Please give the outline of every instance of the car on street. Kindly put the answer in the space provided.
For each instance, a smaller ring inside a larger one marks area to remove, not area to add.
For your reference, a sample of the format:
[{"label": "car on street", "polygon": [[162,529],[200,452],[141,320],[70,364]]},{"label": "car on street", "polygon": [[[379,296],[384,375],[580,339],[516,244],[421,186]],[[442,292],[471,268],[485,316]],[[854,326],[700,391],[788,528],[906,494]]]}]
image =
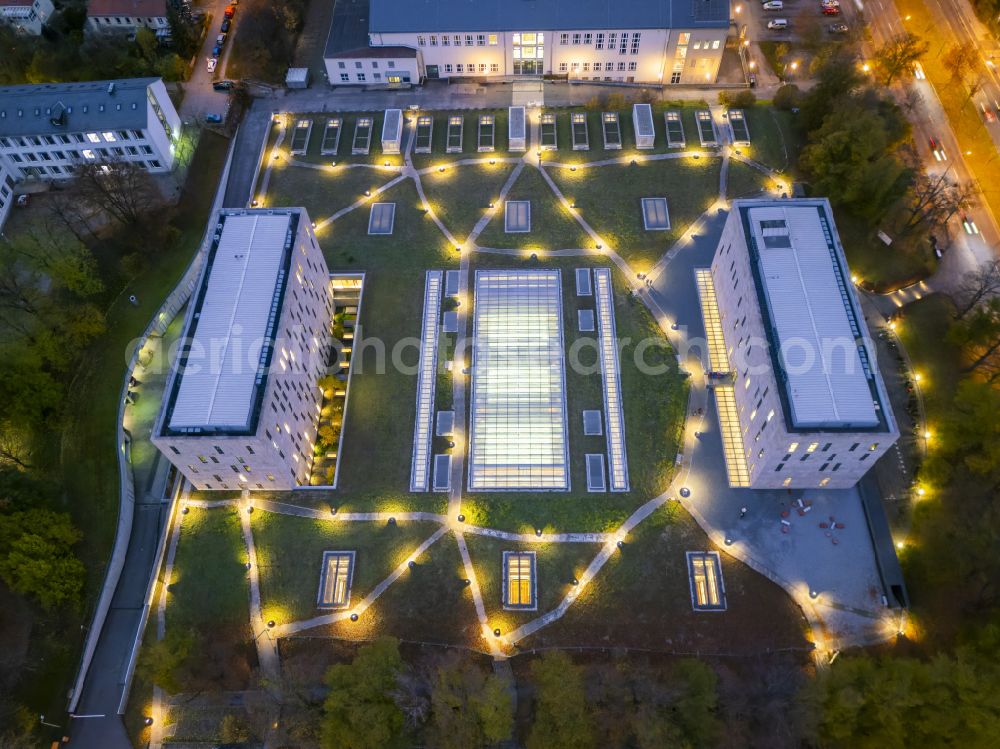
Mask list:
[{"label": "car on street", "polygon": [[232,90],[235,86],[234,81],[228,80],[224,80],[220,81],[213,82],[213,89],[217,91],[228,91]]},{"label": "car on street", "polygon": [[207,71],[210,73],[214,73],[216,69],[218,61],[216,57],[211,57],[207,59]]},{"label": "car on street", "polygon": [[828,16],[836,16],[840,15],[841,11],[839,6],[822,6],[822,14]]},{"label": "car on street", "polygon": [[215,45],[212,50],[212,54],[214,58],[218,58],[221,54],[222,50],[221,46]]},{"label": "car on street", "polygon": [[224,19],[232,19],[235,14],[235,8],[233,4],[229,4],[225,9],[224,14]]},{"label": "car on street", "polygon": [[926,80],[926,75],[924,71],[920,62],[915,62],[913,68],[914,75],[917,80]]},{"label": "car on street", "polygon": [[973,219],[968,214],[966,211],[962,210],[959,214],[963,229],[968,235],[979,235],[979,230]]},{"label": "car on street", "polygon": [[222,47],[225,43],[227,34],[221,32],[216,38],[216,46]]},{"label": "car on street", "polygon": [[224,19],[219,30],[224,33],[228,33],[230,29],[231,25],[231,21],[228,19]]},{"label": "car on street", "polygon": [[821,0],[821,7],[840,7],[840,3],[839,0]]},{"label": "car on street", "polygon": [[992,123],[996,122],[997,118],[995,113],[983,102],[979,102],[979,106],[983,116],[983,119],[988,123]]},{"label": "car on street", "polygon": [[763,10],[777,11],[783,9],[783,4],[782,0],[769,0],[766,2],[764,2],[762,6]]},{"label": "car on street", "polygon": [[787,29],[789,25],[787,19],[775,19],[768,22],[767,27],[770,30],[783,30]]},{"label": "car on street", "polygon": [[938,161],[943,161],[947,160],[947,156],[939,140],[933,137],[929,137],[929,145],[934,157]]},{"label": "car on street", "polygon": [[828,32],[832,34],[844,34],[848,33],[849,29],[848,25],[843,23],[836,23],[828,25]]},{"label": "car on street", "polygon": [[210,113],[205,115],[205,122],[210,123],[217,124],[222,123],[223,120],[222,115],[215,113]]}]

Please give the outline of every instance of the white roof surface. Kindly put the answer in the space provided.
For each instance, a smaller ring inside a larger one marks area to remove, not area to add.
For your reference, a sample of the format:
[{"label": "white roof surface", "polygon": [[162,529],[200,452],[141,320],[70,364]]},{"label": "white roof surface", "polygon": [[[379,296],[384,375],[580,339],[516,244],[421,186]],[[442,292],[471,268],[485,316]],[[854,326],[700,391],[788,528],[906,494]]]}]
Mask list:
[{"label": "white roof surface", "polygon": [[193,355],[182,375],[169,425],[170,429],[201,427],[249,428],[256,383],[259,353],[265,337],[274,294],[291,220],[291,215],[227,215],[207,283],[207,292],[195,326],[192,342]]},{"label": "white roof surface", "polygon": [[[879,422],[865,369],[858,351],[845,294],[853,293],[836,269],[828,243],[832,238],[820,219],[822,207],[813,205],[778,205],[748,209],[748,219],[759,249],[760,273],[766,292],[768,309],[778,337],[787,378],[786,387],[793,425],[797,427],[836,426],[876,426]],[[784,221],[785,227],[762,228],[761,221]],[[765,241],[769,236],[771,247]]]}]

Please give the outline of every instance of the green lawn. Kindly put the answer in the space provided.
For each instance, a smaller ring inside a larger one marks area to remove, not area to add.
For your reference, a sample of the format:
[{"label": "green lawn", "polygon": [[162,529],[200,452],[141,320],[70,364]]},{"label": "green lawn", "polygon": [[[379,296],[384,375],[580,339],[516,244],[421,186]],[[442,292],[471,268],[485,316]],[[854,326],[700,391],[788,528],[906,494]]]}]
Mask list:
[{"label": "green lawn", "polygon": [[[462,509],[469,523],[528,533],[539,527],[551,532],[612,530],[645,501],[665,491],[672,477],[686,402],[686,384],[678,373],[675,356],[645,307],[627,297],[621,272],[614,270],[616,327],[619,340],[628,340],[620,359],[631,492],[619,494],[596,494],[587,492],[583,456],[590,447],[605,450],[605,439],[582,436],[581,410],[585,407],[596,407],[602,403],[600,375],[583,376],[567,371],[567,400],[572,486],[572,492],[535,494],[523,492],[469,494],[463,500]],[[539,263],[526,259],[476,255],[473,268],[559,267],[564,279],[564,311],[568,346],[575,336],[577,303],[572,276],[574,268],[585,265],[609,265],[598,258],[552,258]],[[645,351],[645,362],[665,367],[663,374],[642,374],[635,358],[636,343],[649,337],[658,343]]]},{"label": "green lawn", "polygon": [[444,172],[434,171],[420,176],[427,199],[436,215],[460,242],[464,243],[477,222],[487,213],[489,204],[497,201],[502,186],[514,168],[513,164],[500,163],[492,165],[487,163],[480,165],[469,165],[458,167],[448,167]]},{"label": "green lawn", "polygon": [[958,348],[948,342],[946,336],[951,323],[954,309],[951,301],[943,295],[935,294],[906,305],[897,324],[896,331],[916,370],[922,377],[921,387],[929,421],[933,423],[945,417],[951,406],[958,383],[961,378],[962,355]]},{"label": "green lawn", "polygon": [[241,532],[239,517],[235,508],[203,509],[191,507],[188,514],[181,516],[180,538],[170,583],[166,619],[168,628],[199,629],[214,627],[227,628],[245,627],[248,620],[248,588],[246,564],[247,556]]},{"label": "green lawn", "polygon": [[498,205],[494,216],[477,240],[478,244],[484,247],[531,250],[536,248],[555,249],[592,247],[594,243],[582,228],[558,200],[537,169],[528,165],[522,171],[507,196],[508,201],[530,201],[531,231],[526,233],[506,233],[504,223],[504,206]]},{"label": "green lawn", "polygon": [[558,620],[520,643],[522,648],[580,645],[601,647],[610,645],[689,653],[760,653],[778,648],[806,648],[802,613],[782,589],[739,562],[722,553],[722,569],[728,607],[725,612],[696,613],[692,608],[685,552],[710,550],[714,548],[691,518],[677,505],[672,503],[653,514],[628,536],[623,550],[616,552],[592,581],[581,590],[578,601]]},{"label": "green lawn", "polygon": [[412,523],[400,521],[394,526],[384,523],[323,521],[259,511],[251,516],[261,578],[261,600],[265,619],[274,619],[285,622],[309,618],[324,612],[316,607],[322,560],[324,551],[357,551],[352,583],[351,602],[355,603],[361,600],[398,565],[439,527],[432,523]]},{"label": "green lawn", "polygon": [[771,181],[766,175],[754,168],[735,160],[730,159],[727,185],[727,198],[732,199],[744,197],[754,197],[766,189]]},{"label": "green lawn", "polygon": [[[682,233],[717,199],[721,159],[703,157],[698,159],[686,158],[576,170],[550,169],[549,173],[568,199],[575,202],[584,218],[599,235],[639,272],[647,271]],[[643,197],[667,197],[671,229],[667,231],[645,231],[640,203]]]},{"label": "green lawn", "polygon": [[470,589],[464,585],[465,572],[454,536],[446,534],[430,547],[417,563],[415,568],[406,572],[354,622],[347,620],[308,632],[317,636],[329,635],[336,638],[369,639],[383,635],[391,635],[406,641],[455,645],[481,650],[485,648]]},{"label": "green lawn", "polygon": [[777,171],[795,173],[799,152],[804,144],[792,113],[776,109],[769,106],[760,105],[744,109],[751,139],[751,147],[740,149],[743,154]]},{"label": "green lawn", "polygon": [[[572,580],[580,577],[601,548],[600,544],[562,543],[528,544],[517,543],[471,534],[465,536],[483,598],[490,629],[499,627],[503,632],[507,632],[556,608],[572,587]],[[504,551],[534,551],[536,555],[537,587],[538,606],[536,611],[510,611],[503,608],[503,589],[502,560]]]},{"label": "green lawn", "polygon": [[[835,210],[837,226],[852,273],[862,280],[864,287],[879,292],[888,292],[915,282],[928,276],[936,265],[928,242],[911,241],[897,237],[891,246],[887,246],[876,236],[877,229],[843,211]],[[891,232],[891,219],[887,219],[886,228]]]},{"label": "green lawn", "polygon": [[[312,221],[318,222],[351,205],[363,197],[366,190],[374,191],[397,176],[395,172],[348,167],[341,165],[319,169],[292,165],[280,160],[277,166],[271,171],[262,206],[305,206]],[[368,210],[363,208],[359,211],[365,215],[365,224],[360,233],[367,236],[367,224]],[[261,185],[265,178],[262,172]]]}]

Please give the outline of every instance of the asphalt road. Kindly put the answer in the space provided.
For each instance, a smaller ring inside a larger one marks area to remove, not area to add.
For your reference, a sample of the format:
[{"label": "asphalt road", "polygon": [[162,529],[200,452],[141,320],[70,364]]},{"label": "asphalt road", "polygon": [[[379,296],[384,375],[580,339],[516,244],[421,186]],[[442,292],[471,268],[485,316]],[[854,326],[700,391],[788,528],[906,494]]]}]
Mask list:
[{"label": "asphalt road", "polygon": [[[955,180],[961,182],[975,182],[975,177],[969,168],[935,90],[928,80],[919,80],[914,77],[904,83],[919,93],[921,99],[910,116],[915,143],[929,174],[940,174],[946,172]],[[969,213],[980,230],[980,234],[969,235],[964,231],[958,218],[953,219],[950,226],[952,245],[946,254],[937,277],[937,287],[945,289],[953,287],[964,273],[994,258],[1000,234],[996,219],[984,200],[970,207]],[[860,11],[867,20],[874,45],[880,45],[907,30],[892,0],[853,0],[852,15]],[[938,162],[930,148],[931,137],[939,141],[947,158]],[[931,3],[942,2],[966,5],[963,0],[927,0]]]}]

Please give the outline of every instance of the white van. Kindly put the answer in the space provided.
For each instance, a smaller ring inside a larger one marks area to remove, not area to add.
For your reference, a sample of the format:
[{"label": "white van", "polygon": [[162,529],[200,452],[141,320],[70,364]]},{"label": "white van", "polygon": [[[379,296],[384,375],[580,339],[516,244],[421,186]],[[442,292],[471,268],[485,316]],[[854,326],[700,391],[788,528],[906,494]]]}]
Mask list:
[{"label": "white van", "polygon": [[767,27],[771,30],[783,30],[788,28],[788,23],[787,19],[775,19],[768,22]]},{"label": "white van", "polygon": [[782,0],[768,0],[762,4],[763,10],[768,11],[778,11],[783,9],[783,4]]}]

